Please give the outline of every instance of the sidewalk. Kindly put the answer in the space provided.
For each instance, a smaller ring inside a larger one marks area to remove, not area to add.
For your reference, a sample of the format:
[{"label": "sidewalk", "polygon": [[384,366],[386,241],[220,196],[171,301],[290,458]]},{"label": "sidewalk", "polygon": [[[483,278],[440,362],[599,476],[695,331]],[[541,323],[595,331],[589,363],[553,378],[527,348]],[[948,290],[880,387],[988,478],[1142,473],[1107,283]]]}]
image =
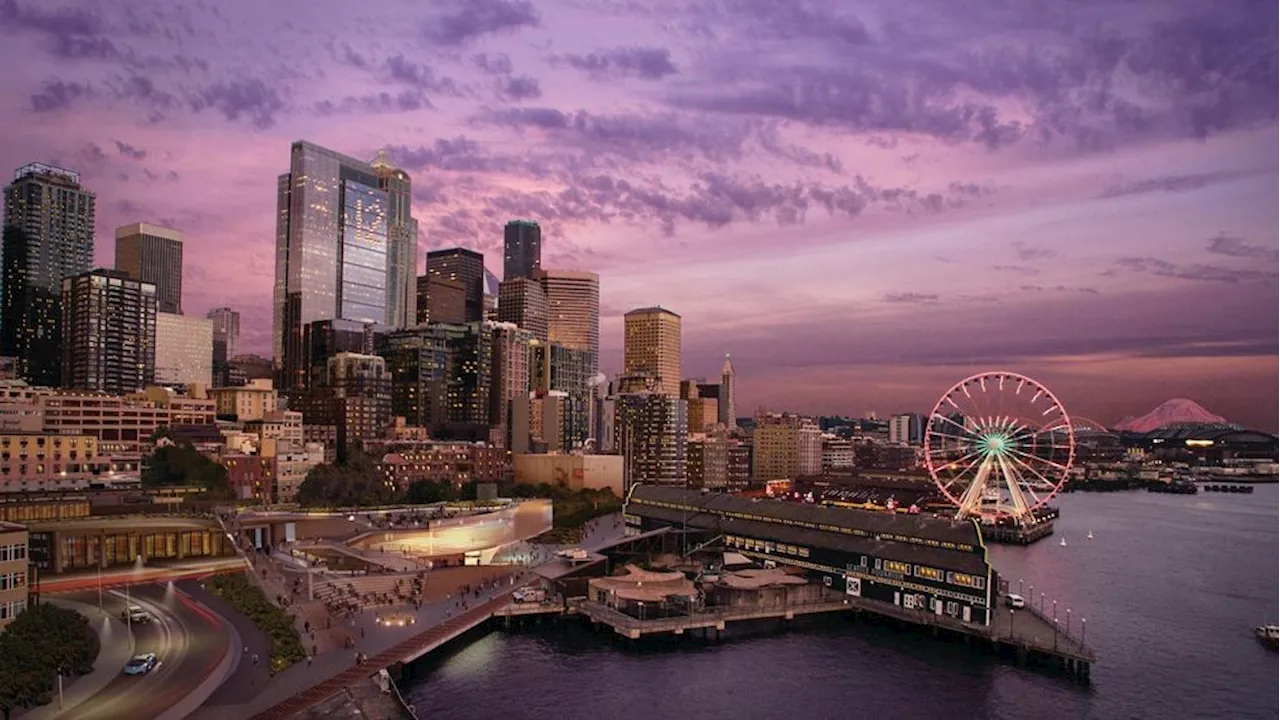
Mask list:
[{"label": "sidewalk", "polygon": [[94,605],[52,598],[44,598],[44,602],[60,607],[77,611],[89,619],[91,627],[99,633],[100,651],[91,672],[64,685],[62,710],[58,708],[56,688],[53,703],[20,714],[26,720],[48,720],[67,715],[75,708],[103,689],[122,672],[124,666],[134,654],[134,639],[123,623]]},{"label": "sidewalk", "polygon": [[[447,597],[425,605],[415,613],[411,608],[382,609],[366,611],[346,621],[344,627],[354,636],[355,648],[328,652],[314,657],[310,665],[303,662],[288,668],[270,680],[266,687],[244,702],[234,705],[207,706],[191,716],[191,720],[241,720],[263,711],[338,675],[355,665],[355,652],[362,652],[372,658],[462,612],[460,597],[450,592]],[[508,577],[477,595],[473,592],[466,601],[469,607],[476,607],[493,598],[505,595],[522,582]],[[416,623],[401,627],[390,627],[379,624],[376,618],[389,612],[399,615],[413,615]],[[370,666],[369,674],[376,672],[378,668]],[[492,568],[493,573],[499,573],[502,568]]]}]

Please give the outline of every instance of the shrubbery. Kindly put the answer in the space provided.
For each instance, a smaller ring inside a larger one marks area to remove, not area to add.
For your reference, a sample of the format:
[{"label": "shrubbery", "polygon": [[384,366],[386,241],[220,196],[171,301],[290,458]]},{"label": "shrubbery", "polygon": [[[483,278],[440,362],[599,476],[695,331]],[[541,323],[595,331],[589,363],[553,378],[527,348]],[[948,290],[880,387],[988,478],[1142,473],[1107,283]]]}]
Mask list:
[{"label": "shrubbery", "polygon": [[244,573],[218,575],[206,581],[206,587],[233,606],[236,611],[250,619],[271,640],[271,668],[274,673],[306,658],[300,635],[290,615],[270,601],[262,590],[251,582]]},{"label": "shrubbery", "polygon": [[0,635],[0,706],[7,720],[12,710],[39,706],[51,702],[59,671],[66,676],[82,675],[92,670],[100,649],[99,638],[85,617],[76,612],[45,603],[30,607],[19,615]]}]

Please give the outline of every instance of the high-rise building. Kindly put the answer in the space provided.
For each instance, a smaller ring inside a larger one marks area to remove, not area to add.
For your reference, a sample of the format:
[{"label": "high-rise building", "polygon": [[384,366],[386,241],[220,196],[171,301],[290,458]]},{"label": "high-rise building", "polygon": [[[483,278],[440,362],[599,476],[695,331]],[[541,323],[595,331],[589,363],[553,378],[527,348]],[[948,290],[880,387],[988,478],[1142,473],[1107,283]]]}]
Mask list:
[{"label": "high-rise building", "polygon": [[134,280],[122,272],[113,270],[96,270],[63,279],[62,284],[62,387],[122,394],[143,390],[154,383],[156,354],[156,287],[152,284]]},{"label": "high-rise building", "polygon": [[591,353],[590,373],[593,377],[598,371],[599,343],[599,275],[589,272],[543,269],[536,274],[545,292],[547,307],[547,339],[566,347]]},{"label": "high-rise building", "polygon": [[436,430],[448,421],[448,382],[452,361],[452,341],[467,332],[466,326],[435,323],[393,333],[386,338],[382,352],[392,379],[392,411],[395,416],[404,417],[409,425]]},{"label": "high-rise building", "polygon": [[240,336],[240,314],[226,306],[210,310],[205,316],[212,322],[212,343],[211,354],[212,358],[211,379],[213,386],[222,387],[230,385],[230,360],[239,354]]},{"label": "high-rise building", "polygon": [[548,338],[548,306],[546,293],[542,285],[536,280],[524,277],[516,278],[502,281],[499,287],[499,301],[497,317],[499,321],[512,323],[533,333],[534,337],[545,342]]},{"label": "high-rise building", "polygon": [[212,383],[213,355],[213,320],[162,312],[156,314],[155,335],[155,383],[159,385],[180,386],[199,384],[209,387]]},{"label": "high-rise building", "polygon": [[832,434],[822,434],[822,471],[851,468],[856,465],[856,457],[852,440]]},{"label": "high-rise building", "polygon": [[718,392],[718,408],[719,422],[725,425],[728,429],[732,430],[736,428],[735,386],[735,372],[729,356],[727,353],[721,371],[721,380]]},{"label": "high-rise building", "polygon": [[925,431],[924,417],[918,413],[897,414],[890,418],[888,428],[889,442],[895,444],[909,444],[914,445],[923,443]]},{"label": "high-rise building", "polygon": [[310,323],[334,318],[395,327],[404,323],[413,271],[403,266],[404,245],[416,232],[406,226],[409,176],[384,166],[379,168],[303,141],[292,144],[290,172],[279,176],[273,327],[275,359],[284,391],[305,388],[307,369],[304,361],[303,328]]},{"label": "high-rise building", "polygon": [[392,327],[380,324],[338,319],[310,323],[304,327],[303,354],[302,362],[307,369],[306,389],[325,387],[330,371],[330,359],[342,353],[357,355],[373,355],[377,353],[387,335],[394,331]]},{"label": "high-rise building", "polygon": [[124,272],[132,279],[156,285],[157,312],[182,315],[183,245],[182,236],[179,231],[146,223],[135,223],[117,228],[115,232],[115,269]]},{"label": "high-rise building", "polygon": [[681,319],[679,315],[660,307],[648,307],[629,311],[624,317],[624,374],[646,375],[653,378],[655,391],[672,396],[678,396],[681,379]]},{"label": "high-rise building", "polygon": [[687,419],[685,401],[672,394],[642,392],[618,395],[614,403],[615,442],[624,457],[624,484],[629,489],[633,483],[646,483],[683,486],[687,483],[686,466]]},{"label": "high-rise building", "polygon": [[415,324],[417,311],[417,275],[416,252],[418,240],[418,222],[411,214],[412,187],[410,175],[392,164],[385,150],[380,150],[371,165],[382,189],[388,194],[387,231],[387,319],[385,323],[397,328],[411,327]]},{"label": "high-rise building", "polygon": [[15,170],[14,181],[4,190],[3,281],[0,299],[0,356],[17,357],[18,373],[34,385],[57,387],[60,383],[61,299],[63,278],[84,273],[92,267],[96,196],[81,186],[76,172],[32,162]]},{"label": "high-rise building", "polygon": [[520,220],[514,220],[507,223],[504,229],[504,271],[503,280],[507,281],[517,278],[535,278],[535,273],[541,266],[541,231],[539,225],[535,222]]},{"label": "high-rise building", "polygon": [[451,280],[438,275],[427,274],[417,277],[416,321],[418,325],[430,322],[454,324],[466,323],[466,287],[462,282]]},{"label": "high-rise building", "polygon": [[801,475],[810,475],[820,473],[822,466],[822,434],[816,423],[808,418],[788,413],[759,413],[756,418],[756,426],[752,434],[753,453],[752,460],[752,473],[757,482],[784,479],[792,480]]},{"label": "high-rise building", "polygon": [[480,322],[483,318],[484,310],[485,276],[484,256],[480,253],[464,248],[458,247],[431,251],[426,254],[426,275],[433,275],[464,284],[466,294],[465,298],[466,322]]},{"label": "high-rise building", "polygon": [[511,323],[491,323],[493,349],[490,399],[491,407],[489,424],[499,429],[499,434],[505,441],[505,447],[511,448],[512,402],[528,398],[530,387],[529,356],[534,337],[532,333]]}]

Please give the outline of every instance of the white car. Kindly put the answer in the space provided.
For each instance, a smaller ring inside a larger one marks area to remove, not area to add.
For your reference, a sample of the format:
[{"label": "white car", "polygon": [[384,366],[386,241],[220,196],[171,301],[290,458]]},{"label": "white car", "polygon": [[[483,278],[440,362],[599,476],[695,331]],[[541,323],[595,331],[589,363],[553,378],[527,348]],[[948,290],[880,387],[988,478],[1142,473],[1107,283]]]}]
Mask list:
[{"label": "white car", "polygon": [[1012,609],[1021,609],[1026,607],[1026,601],[1021,595],[1015,594],[1011,594],[1006,597],[1006,605]]}]

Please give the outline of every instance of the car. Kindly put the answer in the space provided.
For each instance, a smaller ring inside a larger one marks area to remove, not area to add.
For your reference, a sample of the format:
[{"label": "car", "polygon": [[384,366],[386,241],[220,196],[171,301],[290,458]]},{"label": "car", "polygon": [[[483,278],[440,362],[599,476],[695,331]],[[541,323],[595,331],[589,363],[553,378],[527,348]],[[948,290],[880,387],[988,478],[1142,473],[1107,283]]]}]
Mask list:
[{"label": "car", "polygon": [[1012,609],[1021,609],[1026,607],[1026,601],[1021,595],[1015,594],[1011,594],[1006,597],[1006,605]]},{"label": "car", "polygon": [[153,619],[151,614],[139,606],[135,605],[131,605],[126,610],[121,613],[121,620],[133,623],[148,623]]},{"label": "car", "polygon": [[156,667],[158,663],[158,659],[156,653],[145,653],[136,656],[129,661],[125,666],[124,671],[124,675],[142,675],[148,673]]}]

